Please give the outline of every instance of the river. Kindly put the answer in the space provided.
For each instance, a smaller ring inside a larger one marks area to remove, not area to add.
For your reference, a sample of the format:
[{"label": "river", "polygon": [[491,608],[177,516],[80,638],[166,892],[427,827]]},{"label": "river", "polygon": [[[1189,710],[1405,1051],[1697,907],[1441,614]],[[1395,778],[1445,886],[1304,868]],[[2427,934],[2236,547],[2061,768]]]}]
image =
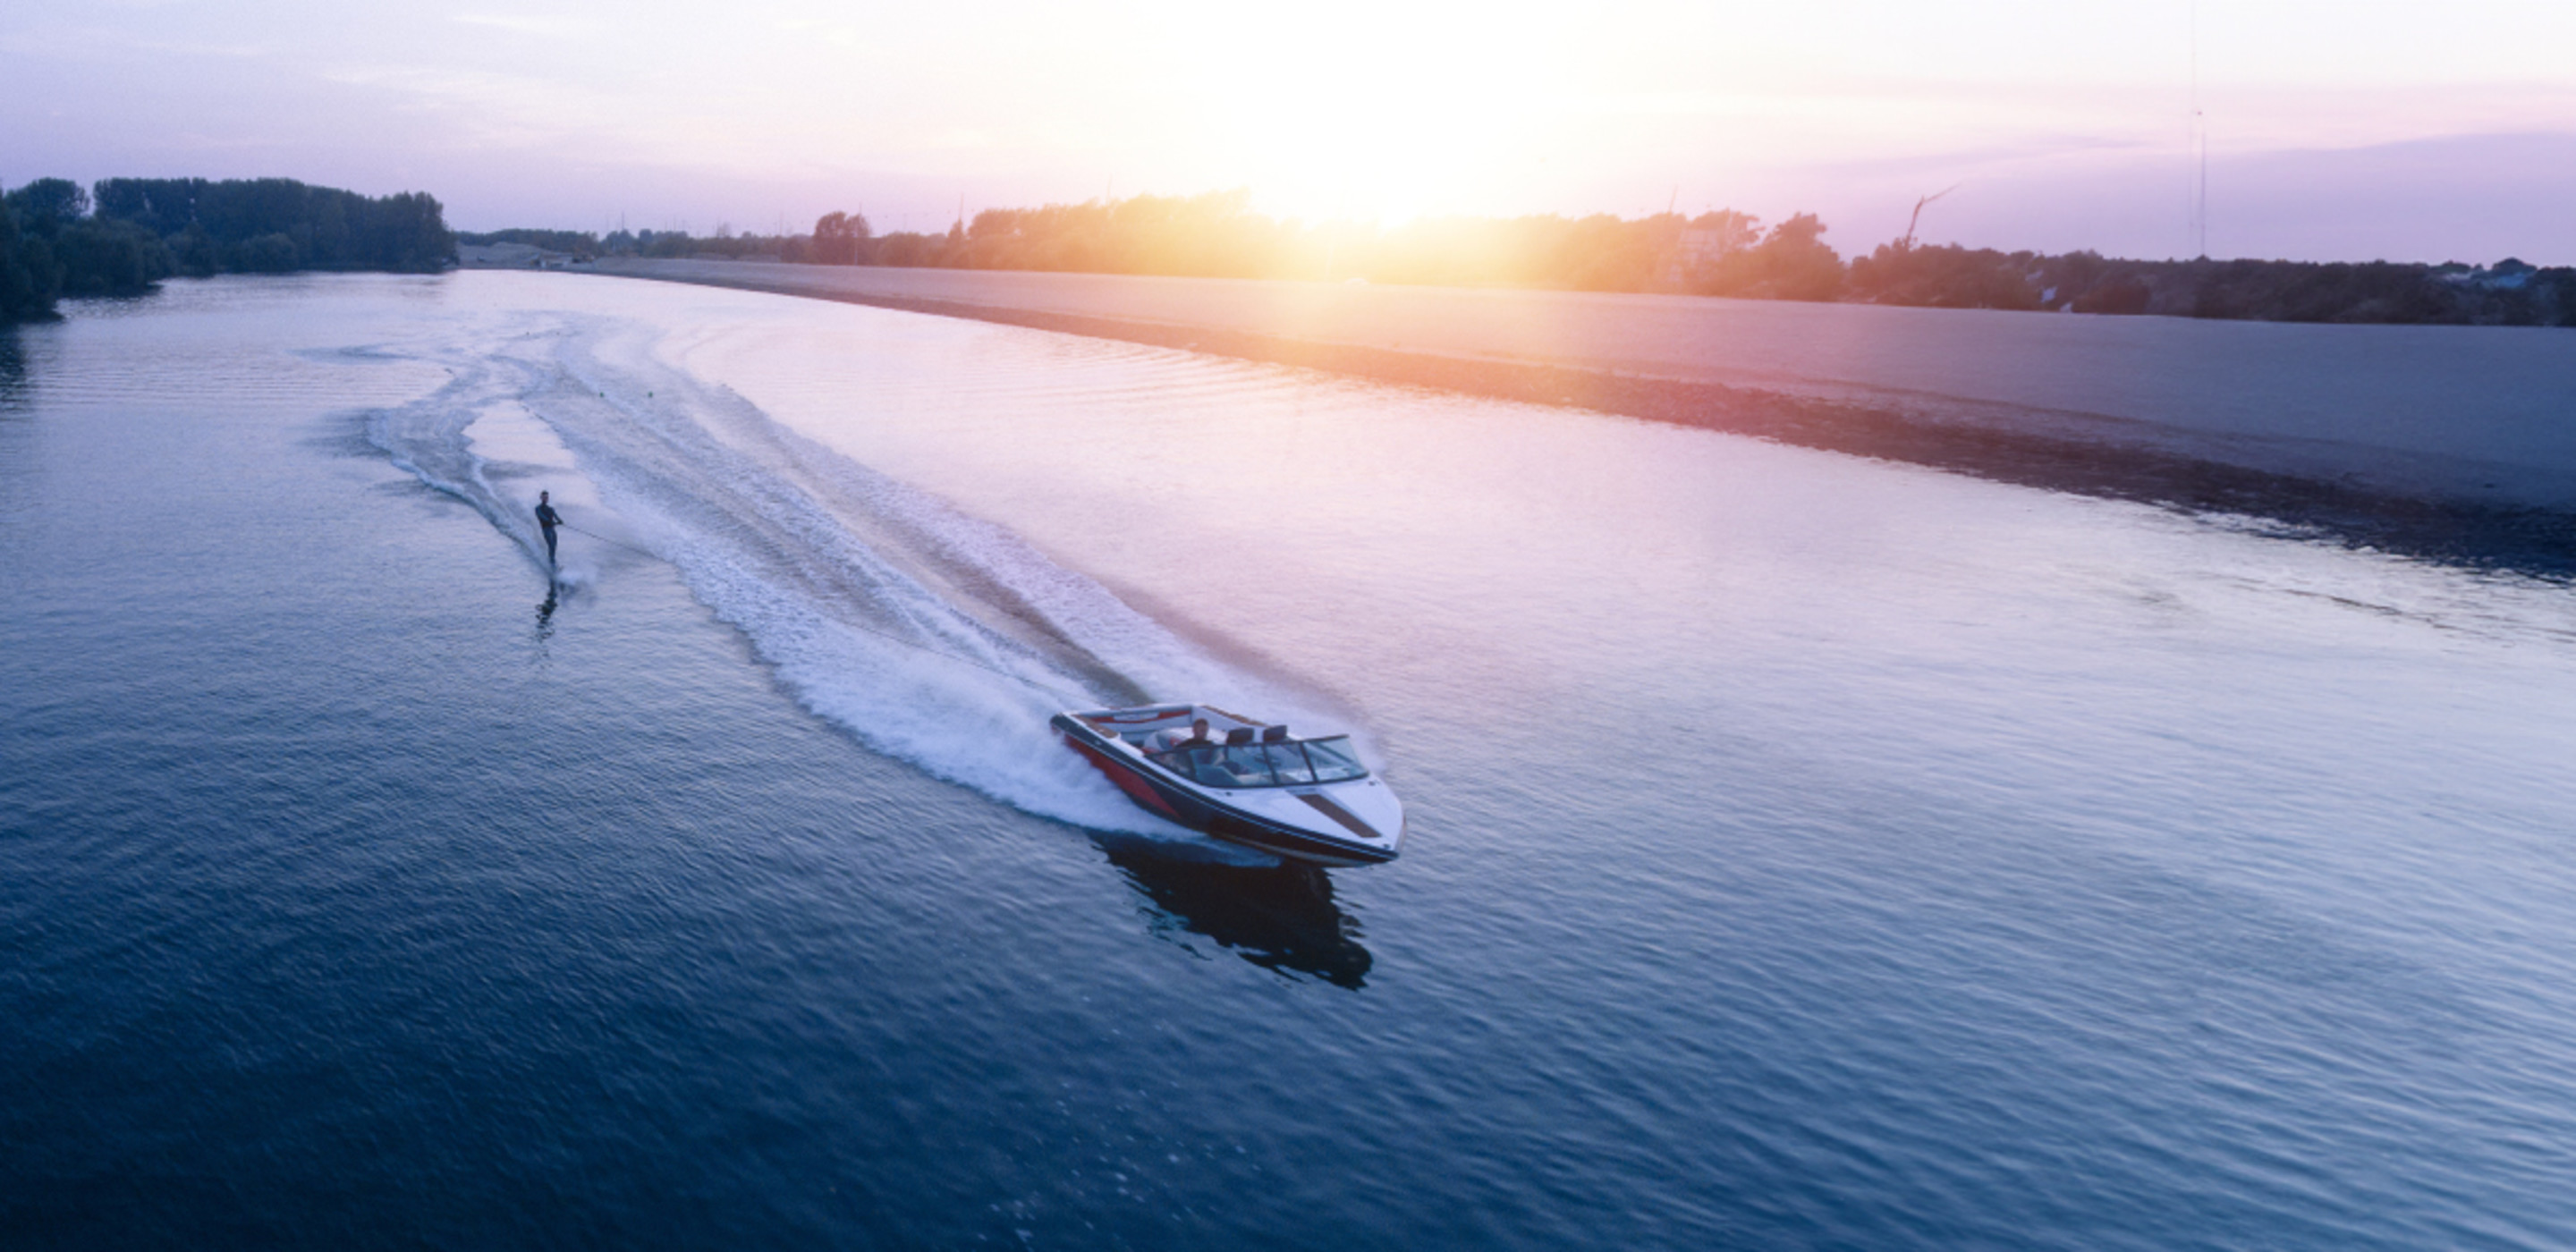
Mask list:
[{"label": "river", "polygon": [[[141,301],[77,302],[0,353],[0,1076],[0,1224],[13,1246],[622,1246],[2536,1248],[2576,1243],[2576,598],[2562,582],[2399,559],[2242,518],[2204,517],[1569,409],[1516,405],[1116,342],[767,295],[535,273],[180,281]],[[1202,699],[1355,733],[1411,818],[1401,860],[1330,875],[1269,862],[1149,819],[1048,737],[1048,711],[1127,698]],[[572,523],[554,590],[528,510],[543,489]]]}]

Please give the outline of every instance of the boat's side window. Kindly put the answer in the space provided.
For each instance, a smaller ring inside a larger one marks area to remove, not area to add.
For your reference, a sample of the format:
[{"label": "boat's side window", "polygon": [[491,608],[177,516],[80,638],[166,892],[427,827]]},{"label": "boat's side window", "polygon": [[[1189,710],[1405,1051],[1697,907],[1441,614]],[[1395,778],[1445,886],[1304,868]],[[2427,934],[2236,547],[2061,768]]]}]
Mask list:
[{"label": "boat's side window", "polygon": [[[1221,746],[1199,746],[1157,754],[1152,758],[1177,774],[1206,786],[1229,788],[1269,785],[1267,771],[1258,766],[1257,749],[1230,748]],[[1255,754],[1248,764],[1240,756],[1248,751]]]},{"label": "boat's side window", "polygon": [[1313,773],[1299,744],[1295,742],[1279,742],[1264,745],[1263,750],[1267,756],[1272,771],[1279,783],[1284,785],[1305,784],[1314,782]]},{"label": "boat's side window", "polygon": [[1304,741],[1303,746],[1314,769],[1315,780],[1321,784],[1365,777],[1369,772],[1351,751],[1347,735]]},{"label": "boat's side window", "polygon": [[1368,771],[1350,751],[1347,736],[1326,739],[1265,744],[1203,746],[1151,753],[1150,758],[1173,772],[1207,787],[1237,788],[1326,783],[1367,777]]}]

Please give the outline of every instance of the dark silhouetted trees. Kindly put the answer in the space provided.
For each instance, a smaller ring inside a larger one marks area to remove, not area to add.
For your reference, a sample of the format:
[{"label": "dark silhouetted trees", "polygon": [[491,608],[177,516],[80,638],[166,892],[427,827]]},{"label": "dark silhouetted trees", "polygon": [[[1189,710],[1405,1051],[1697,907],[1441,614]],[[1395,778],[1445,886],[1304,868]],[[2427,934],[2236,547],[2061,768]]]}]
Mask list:
[{"label": "dark silhouetted trees", "polygon": [[865,218],[859,214],[835,211],[824,215],[816,221],[808,258],[813,263],[832,265],[852,265],[861,262],[861,251],[870,239],[870,228]]},{"label": "dark silhouetted trees", "polygon": [[[1395,225],[1279,220],[1251,211],[1247,190],[1191,196],[1151,196],[982,211],[942,232],[874,235],[860,213],[827,212],[806,235],[662,232],[513,230],[461,237],[469,243],[522,243],[579,257],[608,254],[818,263],[1685,293],[1763,299],[2263,320],[2576,326],[2576,269],[2544,269],[2511,259],[2496,266],[2113,260],[2088,252],[2051,255],[1893,241],[1845,264],[1816,214],[1798,214],[1771,226],[1736,210],[1625,219],[1613,215],[1427,218]],[[63,179],[40,179],[0,197],[0,321],[44,316],[57,296],[140,292],[163,276],[326,268],[432,272],[452,261],[456,242],[434,197],[415,192],[376,198],[286,180],[108,179],[88,191]]]},{"label": "dark silhouetted trees", "polygon": [[[1828,227],[1814,214],[1797,214],[1775,226],[1760,242],[1724,251],[1700,270],[1692,289],[1704,294],[1801,301],[1831,301],[1841,293],[1846,271],[1838,252],[1820,240]],[[1756,219],[1731,213],[1723,227],[1743,239],[1758,224]]]},{"label": "dark silhouetted trees", "polygon": [[59,272],[54,270],[50,247],[31,248],[18,223],[14,208],[0,198],[0,324],[39,318],[50,314],[59,284]]},{"label": "dark silhouetted trees", "polygon": [[132,295],[173,274],[204,276],[226,271],[268,273],[315,269],[435,272],[451,261],[455,244],[437,200],[422,192],[371,198],[340,189],[309,186],[293,180],[107,179],[88,191],[63,179],[39,179],[7,194],[8,238],[0,243],[0,319],[21,320],[49,315],[58,296]]},{"label": "dark silhouetted trees", "polygon": [[1870,256],[1854,258],[1849,267],[1848,290],[1853,297],[1866,302],[1933,307],[2030,310],[2041,306],[2041,292],[2031,284],[2032,253],[2005,254],[1994,250],[1972,250],[1952,245],[1916,245],[1901,240],[1879,246]]},{"label": "dark silhouetted trees", "polygon": [[[1513,286],[1605,291],[1689,291],[1720,283],[1731,293],[1807,299],[1829,298],[1841,279],[1840,258],[1817,240],[1824,226],[1811,215],[1792,219],[1764,238],[1753,218],[1728,210],[1689,220],[1669,213],[1631,221],[1614,216],[1421,219],[1386,228],[1369,223],[1280,221],[1250,210],[1248,190],[1183,197],[1153,196],[982,211],[942,234],[903,232],[872,238],[854,214],[846,239],[829,214],[817,224],[809,259],[824,263],[1221,277],[1347,280],[1413,284]],[[689,256],[726,252],[699,240]]]},{"label": "dark silhouetted trees", "polygon": [[[1826,226],[1812,214],[1797,215],[1764,233],[1752,216],[1726,209],[1689,219],[1673,213],[1626,220],[1613,215],[1426,218],[1388,227],[1365,223],[1280,221],[1250,210],[1247,190],[1186,197],[1145,196],[1023,209],[987,209],[943,235],[903,232],[870,240],[860,235],[850,254],[862,264],[1185,276],[1346,280],[1427,285],[1528,287],[1611,292],[1694,292],[1774,299],[1831,300],[1841,288],[1845,270],[1838,254],[1820,240]],[[828,217],[817,224],[813,259],[838,258],[841,244],[827,232]]]},{"label": "dark silhouetted trees", "polygon": [[195,230],[204,243],[173,244],[173,253],[192,253],[201,267],[209,244],[216,269],[274,272],[281,269],[381,270],[399,272],[437,272],[453,259],[455,241],[436,198],[416,191],[372,198],[341,189],[311,186],[287,178],[251,180],[159,179],[108,179],[95,186],[98,218],[131,222],[166,240]]},{"label": "dark silhouetted trees", "polygon": [[171,252],[156,235],[132,224],[89,217],[90,194],[64,179],[41,179],[6,194],[5,211],[10,220],[0,266],[0,320],[14,321],[49,316],[59,296],[124,295],[140,293],[173,271]]},{"label": "dark silhouetted trees", "polygon": [[1399,224],[1276,220],[1250,210],[1248,191],[1183,197],[1152,196],[981,211],[945,232],[872,235],[858,214],[826,213],[810,235],[781,238],[644,232],[610,237],[609,250],[661,257],[804,260],[815,263],[1539,288],[1612,292],[1664,292],[1797,301],[1850,301],[1927,307],[2281,320],[2576,325],[2576,270],[2547,270],[2510,260],[2489,271],[2465,266],[2113,260],[2088,251],[2053,255],[1894,241],[1847,263],[1824,239],[1828,227],[1816,214],[1797,214],[1770,226],[1735,209],[1681,215],[1421,219]]},{"label": "dark silhouetted trees", "polygon": [[63,271],[62,295],[77,296],[140,294],[176,270],[172,253],[163,240],[143,228],[127,222],[92,219],[81,220],[63,229],[52,244]]},{"label": "dark silhouetted trees", "polygon": [[17,216],[23,230],[40,237],[49,238],[89,214],[91,206],[90,194],[74,183],[60,178],[45,178],[34,181],[6,194],[7,202]]},{"label": "dark silhouetted trees", "polygon": [[2114,315],[2152,314],[2206,319],[2346,323],[2576,326],[2576,268],[2541,269],[2510,258],[2491,268],[2382,262],[2330,263],[2253,260],[2142,261],[2107,259],[2089,251],[2052,255],[1905,244],[1899,241],[1851,263],[1847,297],[1883,304],[1962,308],[2035,309]]}]

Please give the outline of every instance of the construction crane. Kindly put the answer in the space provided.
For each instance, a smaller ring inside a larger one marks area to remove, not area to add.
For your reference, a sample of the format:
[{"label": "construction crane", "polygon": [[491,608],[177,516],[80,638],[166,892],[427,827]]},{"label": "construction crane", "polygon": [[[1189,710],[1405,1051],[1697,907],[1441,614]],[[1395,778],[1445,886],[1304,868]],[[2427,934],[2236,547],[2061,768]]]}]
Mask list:
[{"label": "construction crane", "polygon": [[1914,246],[1916,231],[1922,211],[1926,206],[1958,189],[1961,183],[1955,183],[1941,191],[1919,198],[1909,219],[1908,229],[1899,245],[1900,251],[1909,250]]}]

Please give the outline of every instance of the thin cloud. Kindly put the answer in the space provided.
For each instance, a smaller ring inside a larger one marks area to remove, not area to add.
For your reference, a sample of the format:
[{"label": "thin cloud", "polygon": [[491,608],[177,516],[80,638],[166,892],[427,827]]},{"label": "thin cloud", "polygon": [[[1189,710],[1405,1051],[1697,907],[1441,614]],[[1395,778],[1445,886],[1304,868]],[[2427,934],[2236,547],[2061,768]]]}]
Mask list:
[{"label": "thin cloud", "polygon": [[516,34],[558,39],[583,38],[597,33],[600,28],[596,23],[585,19],[550,15],[515,15],[453,14],[450,20],[458,24],[500,30]]}]

